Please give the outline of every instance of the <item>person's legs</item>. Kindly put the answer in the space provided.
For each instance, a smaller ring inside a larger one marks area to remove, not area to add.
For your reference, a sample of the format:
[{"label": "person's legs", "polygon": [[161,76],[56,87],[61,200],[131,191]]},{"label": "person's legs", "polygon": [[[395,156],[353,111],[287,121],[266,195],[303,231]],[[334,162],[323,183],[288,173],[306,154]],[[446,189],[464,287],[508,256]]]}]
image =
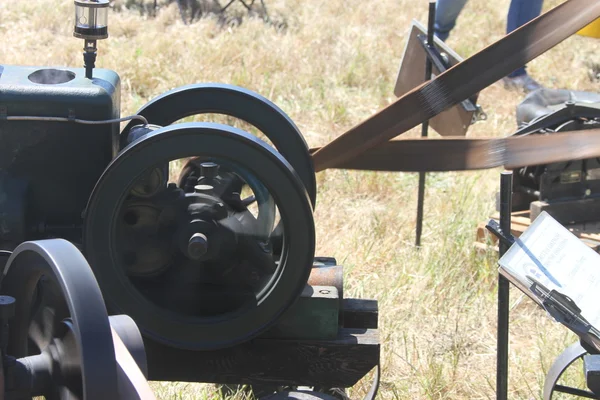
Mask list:
[{"label": "person's legs", "polygon": [[527,23],[541,14],[543,0],[512,0],[509,9],[507,20],[507,27],[506,32],[507,34]]},{"label": "person's legs", "polygon": [[[507,19],[506,32],[507,34],[527,23],[540,15],[543,3],[543,0],[512,0],[509,9]],[[510,73],[508,77],[514,77],[521,76],[526,74],[526,67],[524,66]]]},{"label": "person's legs", "polygon": [[467,1],[468,0],[437,0],[436,7],[436,13],[434,29],[434,34],[444,41],[449,37],[450,31],[454,28],[457,19]]}]

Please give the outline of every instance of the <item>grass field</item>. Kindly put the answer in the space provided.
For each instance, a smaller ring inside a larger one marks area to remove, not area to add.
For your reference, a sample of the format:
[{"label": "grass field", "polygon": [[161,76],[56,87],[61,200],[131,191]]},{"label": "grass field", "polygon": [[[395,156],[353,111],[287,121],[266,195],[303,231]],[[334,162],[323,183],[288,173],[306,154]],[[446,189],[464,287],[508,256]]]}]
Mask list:
[{"label": "grass field", "polygon": [[[414,249],[417,174],[326,171],[318,174],[318,198],[315,214],[319,255],[334,256],[345,266],[346,295],[379,299],[383,370],[380,399],[495,399],[496,341],[496,255],[476,255],[473,250],[476,226],[494,212],[494,199],[498,186],[500,169],[470,172],[432,173],[427,178],[423,249]],[[110,39],[99,42],[97,66],[116,70],[122,78],[122,115],[129,115],[155,96],[177,86],[200,82],[221,82],[243,86],[270,98],[296,122],[310,146],[322,145],[393,101],[393,88],[410,21],[426,22],[427,2],[423,0],[265,0],[271,17],[287,26],[281,30],[256,18],[244,18],[239,26],[222,25],[210,17],[189,25],[182,24],[175,4],[162,6],[154,19],[126,7],[109,15]],[[1,1],[0,6],[0,64],[82,66],[81,41],[72,37],[72,0]],[[511,309],[509,399],[539,399],[546,371],[556,357],[575,337],[553,321],[517,290],[511,290]],[[590,79],[591,65],[600,63],[599,41],[575,35],[529,64],[530,74],[547,87],[598,91],[598,82]],[[448,42],[465,59],[504,35],[509,0],[470,0]],[[515,130],[515,108],[524,94],[505,90],[499,83],[482,91],[479,101],[490,119],[470,127],[470,137],[505,137]],[[152,383],[160,399],[190,399],[219,398],[212,385]],[[349,391],[352,398],[361,398],[369,386],[369,377]],[[559,4],[559,0],[545,1],[544,10]],[[407,135],[420,135],[418,128]]]}]

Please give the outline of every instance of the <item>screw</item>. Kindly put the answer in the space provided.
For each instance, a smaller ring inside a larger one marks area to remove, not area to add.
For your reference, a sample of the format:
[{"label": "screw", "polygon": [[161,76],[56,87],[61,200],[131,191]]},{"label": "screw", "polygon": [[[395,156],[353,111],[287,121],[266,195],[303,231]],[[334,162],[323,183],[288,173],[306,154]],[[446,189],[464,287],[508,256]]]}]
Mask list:
[{"label": "screw", "polygon": [[448,65],[449,63],[449,59],[448,54],[447,54],[444,52],[443,51],[440,55],[444,63],[444,64]]},{"label": "screw", "polygon": [[331,293],[331,291],[329,290],[322,289],[318,291],[320,292],[318,293],[326,295]]}]

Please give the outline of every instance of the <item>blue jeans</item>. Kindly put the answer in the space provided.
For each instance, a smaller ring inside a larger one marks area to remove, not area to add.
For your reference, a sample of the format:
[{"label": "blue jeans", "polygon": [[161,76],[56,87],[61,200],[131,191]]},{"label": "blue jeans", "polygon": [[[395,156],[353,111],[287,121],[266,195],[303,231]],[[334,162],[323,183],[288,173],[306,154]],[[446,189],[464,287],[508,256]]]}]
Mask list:
[{"label": "blue jeans", "polygon": [[[435,33],[441,40],[445,41],[449,36],[450,32],[455,26],[457,18],[468,0],[437,0],[436,9],[435,28]],[[506,31],[507,34],[540,15],[543,3],[543,0],[511,0],[507,18]],[[509,74],[509,78],[526,74],[526,67],[524,66]]]}]

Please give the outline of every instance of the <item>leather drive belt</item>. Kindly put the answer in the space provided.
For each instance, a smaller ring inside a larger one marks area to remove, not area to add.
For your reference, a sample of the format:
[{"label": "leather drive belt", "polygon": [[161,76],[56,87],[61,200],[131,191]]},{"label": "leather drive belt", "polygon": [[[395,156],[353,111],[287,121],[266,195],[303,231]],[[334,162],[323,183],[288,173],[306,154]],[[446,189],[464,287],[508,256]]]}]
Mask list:
[{"label": "leather drive belt", "polygon": [[581,154],[593,157],[600,156],[600,142],[597,131],[569,132],[569,136],[577,137],[578,143],[559,134],[551,134],[561,139],[551,139],[547,136],[495,139],[448,139],[390,140],[479,92],[545,52],[600,17],[600,0],[567,0],[460,63],[401,97],[393,103],[324,146],[313,150],[313,161],[317,172],[330,168],[370,169],[392,171],[439,171],[489,168],[504,165],[508,168],[536,164],[538,159],[547,162],[566,161],[565,156],[568,151],[569,159],[584,158]]},{"label": "leather drive belt", "polygon": [[[510,169],[532,165],[539,165],[548,163],[600,157],[600,129],[555,133],[548,135],[511,136],[506,138],[490,139],[447,138],[435,139],[412,139],[392,140],[365,153],[358,157],[339,162],[334,168],[362,170],[386,171],[424,172],[457,171],[487,169],[501,166]],[[312,148],[310,152],[315,154],[321,148]]]}]

